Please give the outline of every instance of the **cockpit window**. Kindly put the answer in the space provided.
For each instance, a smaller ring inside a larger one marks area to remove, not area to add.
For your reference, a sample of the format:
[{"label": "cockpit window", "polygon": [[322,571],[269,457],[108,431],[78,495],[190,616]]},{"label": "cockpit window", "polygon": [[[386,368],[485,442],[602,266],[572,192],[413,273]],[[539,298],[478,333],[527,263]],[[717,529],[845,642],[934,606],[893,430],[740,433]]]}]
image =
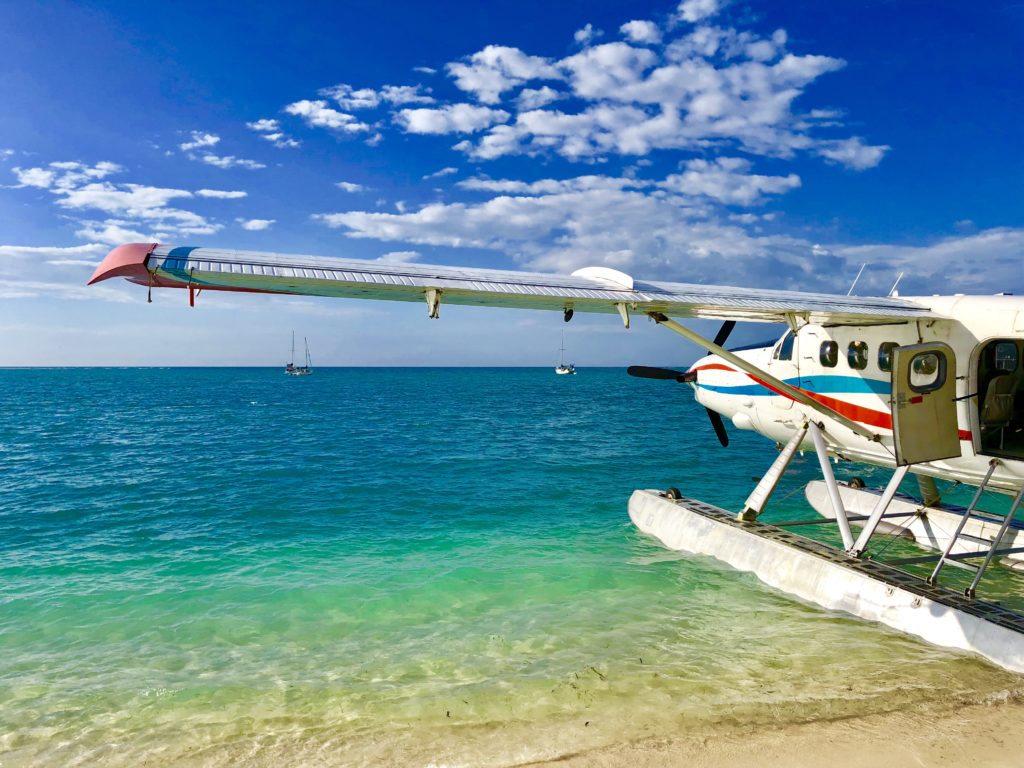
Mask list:
[{"label": "cockpit window", "polygon": [[793,352],[795,338],[795,334],[790,330],[783,338],[776,350],[774,357],[779,360],[792,360]]}]

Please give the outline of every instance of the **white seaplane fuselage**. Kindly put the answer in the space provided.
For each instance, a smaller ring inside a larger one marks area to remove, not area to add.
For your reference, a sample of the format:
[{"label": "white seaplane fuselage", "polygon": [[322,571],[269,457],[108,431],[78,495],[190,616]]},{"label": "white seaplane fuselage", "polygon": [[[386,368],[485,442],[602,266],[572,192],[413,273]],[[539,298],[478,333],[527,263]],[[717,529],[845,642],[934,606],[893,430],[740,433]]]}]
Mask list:
[{"label": "white seaplane fuselage", "polygon": [[[735,354],[874,432],[880,439],[872,440],[845,429],[830,429],[829,449],[841,458],[894,468],[891,355],[892,347],[939,341],[949,346],[955,355],[956,425],[960,441],[961,457],[913,465],[915,473],[976,485],[982,482],[993,456],[1001,457],[987,487],[1009,492],[1019,489],[1024,475],[1024,462],[995,447],[995,436],[985,437],[982,411],[993,363],[982,362],[998,350],[1005,375],[1011,376],[1012,391],[1024,391],[1024,371],[1020,362],[1024,353],[1024,298],[1001,296],[941,296],[909,299],[943,317],[895,324],[854,326],[806,324],[769,346],[734,350]],[[754,431],[781,444],[786,444],[803,423],[821,419],[814,411],[714,354],[694,362],[690,369],[697,402],[729,419],[736,428]],[[809,437],[804,447],[812,448]]]}]

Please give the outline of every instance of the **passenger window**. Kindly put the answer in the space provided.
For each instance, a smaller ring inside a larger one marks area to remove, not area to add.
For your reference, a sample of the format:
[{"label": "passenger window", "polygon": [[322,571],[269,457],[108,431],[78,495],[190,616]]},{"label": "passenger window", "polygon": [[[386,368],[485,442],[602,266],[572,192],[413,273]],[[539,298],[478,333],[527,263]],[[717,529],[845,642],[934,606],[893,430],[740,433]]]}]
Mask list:
[{"label": "passenger window", "polygon": [[911,360],[909,380],[911,389],[916,392],[923,393],[938,389],[944,384],[946,375],[945,356],[930,352],[924,352],[917,355]]},{"label": "passenger window", "polygon": [[1018,364],[1018,351],[1015,342],[1000,342],[995,345],[995,367],[1000,370],[1006,371],[1011,373],[1017,370]]},{"label": "passenger window", "polygon": [[790,360],[792,359],[795,336],[793,332],[789,331],[778,346],[775,357],[780,360]]},{"label": "passenger window", "polygon": [[847,357],[850,368],[857,370],[862,370],[866,368],[868,357],[868,346],[866,342],[860,341],[850,342],[848,348]]},{"label": "passenger window", "polygon": [[837,366],[838,356],[838,343],[834,341],[826,341],[821,343],[819,354],[819,359],[822,366],[831,368]]},{"label": "passenger window", "polygon": [[900,344],[892,342],[884,342],[879,346],[878,355],[878,366],[881,371],[886,372],[891,372],[893,361],[893,352]]}]

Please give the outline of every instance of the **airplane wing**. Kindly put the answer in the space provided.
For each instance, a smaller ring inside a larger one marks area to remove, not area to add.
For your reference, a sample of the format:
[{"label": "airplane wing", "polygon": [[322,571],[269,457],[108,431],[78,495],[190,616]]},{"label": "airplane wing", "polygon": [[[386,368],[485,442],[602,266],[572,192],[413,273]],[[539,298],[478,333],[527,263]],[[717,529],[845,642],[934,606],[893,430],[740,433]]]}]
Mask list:
[{"label": "airplane wing", "polygon": [[704,318],[764,322],[785,322],[797,316],[810,322],[833,324],[881,324],[935,317],[932,312],[913,302],[896,298],[862,297],[665,282],[644,282],[607,267],[585,268],[568,275],[415,264],[392,264],[373,261],[154,244],[129,244],[113,249],[94,272],[89,284],[119,276],[144,286],[215,290],[386,300],[426,301],[431,318],[436,317],[441,305],[452,304],[620,314],[627,320],[629,312],[658,313],[684,318]]}]

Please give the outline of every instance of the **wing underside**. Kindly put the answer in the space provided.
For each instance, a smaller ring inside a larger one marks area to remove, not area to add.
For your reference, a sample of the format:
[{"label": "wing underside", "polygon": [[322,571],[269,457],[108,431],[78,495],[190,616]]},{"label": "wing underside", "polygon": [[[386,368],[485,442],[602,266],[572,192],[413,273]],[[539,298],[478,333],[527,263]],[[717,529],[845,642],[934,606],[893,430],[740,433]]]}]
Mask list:
[{"label": "wing underside", "polygon": [[760,322],[785,322],[798,317],[810,322],[834,324],[874,324],[900,322],[935,316],[928,310],[907,300],[737,288],[711,285],[636,281],[612,270],[590,269],[567,275],[414,264],[399,264],[211,248],[181,247],[152,244],[132,244],[114,249],[97,269],[89,284],[118,276],[148,286],[384,300],[439,302],[444,304],[605,313],[660,313],[677,317],[727,319]]}]

